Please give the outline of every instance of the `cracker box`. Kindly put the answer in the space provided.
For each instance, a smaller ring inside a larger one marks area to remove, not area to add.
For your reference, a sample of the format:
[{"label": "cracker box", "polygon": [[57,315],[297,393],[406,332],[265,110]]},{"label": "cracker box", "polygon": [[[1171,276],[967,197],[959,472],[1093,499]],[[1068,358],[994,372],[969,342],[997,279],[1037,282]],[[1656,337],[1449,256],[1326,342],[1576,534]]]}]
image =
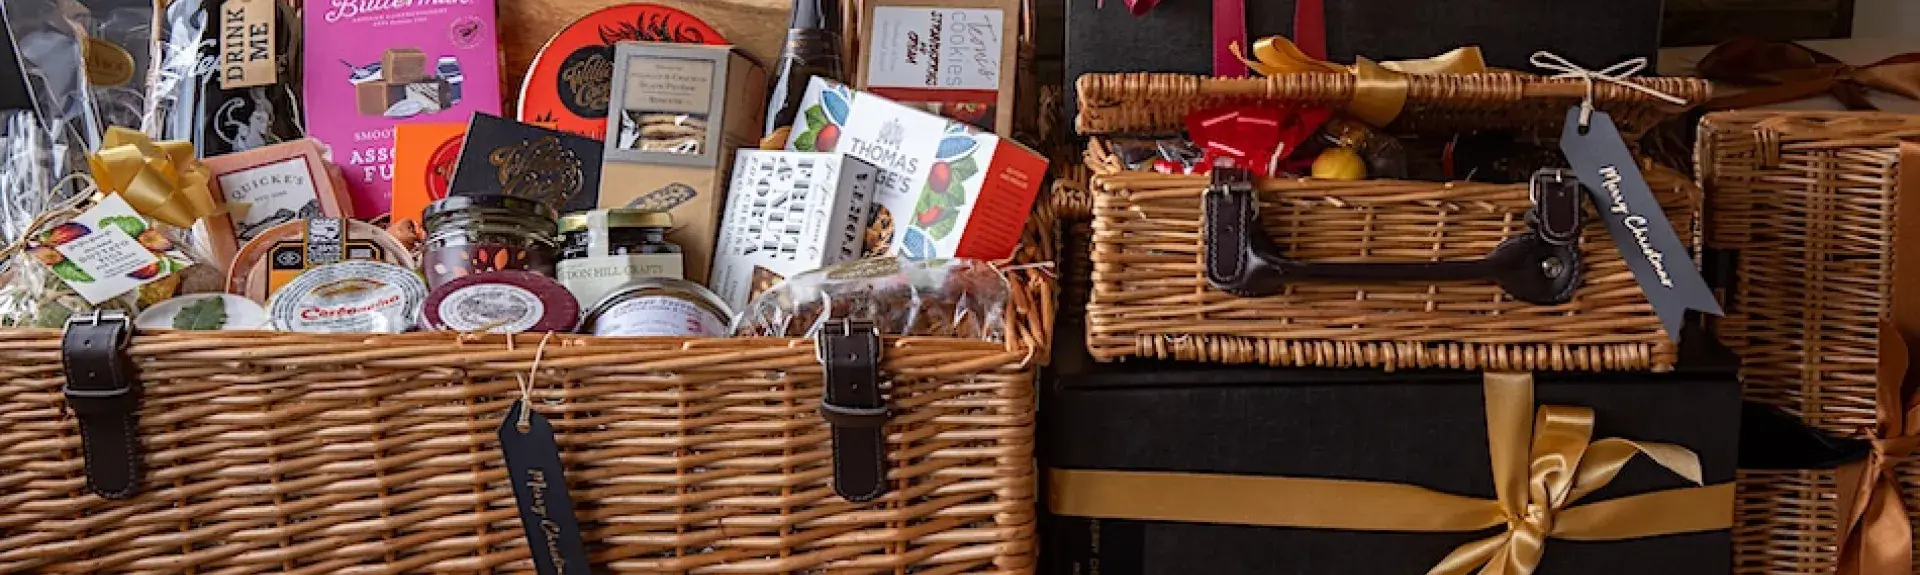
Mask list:
[{"label": "cracker box", "polygon": [[795,274],[858,258],[862,255],[863,231],[880,172],[873,164],[844,154],[750,150],[738,151],[709,284],[734,310],[745,309],[751,299]]},{"label": "cracker box", "polygon": [[864,13],[861,21],[863,50],[856,86],[861,90],[964,122],[1006,137],[1012,135],[1020,6],[1020,0],[872,0],[863,3]]},{"label": "cracker box", "polygon": [[810,83],[786,148],[801,151],[840,151],[871,163],[882,170],[875,205],[869,217],[868,246],[885,245],[910,258],[960,257],[999,260],[1012,256],[1047,169],[1047,160],[1029,148],[969,125],[816,77]]},{"label": "cracker box", "polygon": [[401,124],[463,122],[474,112],[499,114],[501,102],[498,55],[495,31],[495,2],[491,0],[420,0],[412,2],[380,2],[364,0],[339,0],[311,5],[304,23],[304,111],[309,133],[329,147],[332,161],[343,167],[355,213],[368,218],[391,211],[396,126]]},{"label": "cracker box", "polygon": [[707,278],[727,179],[735,148],[752,147],[759,140],[768,82],[765,70],[733,47],[622,41],[616,48],[599,207],[647,209],[671,212],[675,227],[667,238],[684,249],[687,279],[703,283]]}]

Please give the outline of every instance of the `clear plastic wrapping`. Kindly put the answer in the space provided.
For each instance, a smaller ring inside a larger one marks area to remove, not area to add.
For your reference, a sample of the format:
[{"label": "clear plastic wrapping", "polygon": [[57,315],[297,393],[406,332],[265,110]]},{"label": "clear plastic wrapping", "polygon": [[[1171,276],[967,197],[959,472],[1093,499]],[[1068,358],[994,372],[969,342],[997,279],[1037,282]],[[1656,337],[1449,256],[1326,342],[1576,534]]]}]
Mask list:
[{"label": "clear plastic wrapping", "polygon": [[831,321],[850,320],[872,322],[881,335],[958,337],[998,342],[1004,340],[1004,320],[1011,290],[1002,272],[990,262],[979,260],[913,260],[891,256],[851,261],[794,276],[754,299],[735,321],[735,336],[812,337]]}]

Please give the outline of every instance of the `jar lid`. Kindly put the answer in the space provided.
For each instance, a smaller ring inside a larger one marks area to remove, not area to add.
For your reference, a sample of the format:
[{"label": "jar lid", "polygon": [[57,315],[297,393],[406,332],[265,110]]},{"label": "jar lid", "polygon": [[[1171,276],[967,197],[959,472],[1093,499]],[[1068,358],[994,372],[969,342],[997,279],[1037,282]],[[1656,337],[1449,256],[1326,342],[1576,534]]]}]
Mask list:
[{"label": "jar lid", "polygon": [[513,212],[550,220],[556,219],[557,211],[541,202],[520,197],[501,195],[452,195],[430,203],[423,211],[422,220],[427,221],[448,213],[472,210],[485,210]]},{"label": "jar lid", "polygon": [[572,331],[580,315],[580,306],[570,292],[556,281],[538,273],[519,270],[502,270],[463,276],[440,286],[428,295],[424,309],[425,318],[429,327],[437,330],[500,333]]},{"label": "jar lid", "polygon": [[[672,216],[667,212],[648,210],[626,209],[608,209],[599,211],[606,213],[606,224],[608,228],[671,228],[673,224]],[[584,231],[589,227],[589,218],[593,211],[568,214],[561,219],[559,227],[561,233]]]},{"label": "jar lid", "polygon": [[582,334],[605,335],[635,335],[623,333],[606,333],[598,325],[604,316],[623,302],[651,295],[664,295],[684,300],[710,315],[717,325],[714,333],[702,334],[710,336],[721,336],[733,317],[733,312],[722,298],[704,286],[691,281],[677,278],[641,277],[633,280],[613,290],[604,296],[583,315],[575,331]]},{"label": "jar lid", "polygon": [[417,323],[423,303],[428,294],[425,283],[417,273],[408,268],[388,263],[362,260],[348,260],[306,270],[270,298],[267,307],[270,325],[278,331],[317,333],[401,333],[409,330]]}]

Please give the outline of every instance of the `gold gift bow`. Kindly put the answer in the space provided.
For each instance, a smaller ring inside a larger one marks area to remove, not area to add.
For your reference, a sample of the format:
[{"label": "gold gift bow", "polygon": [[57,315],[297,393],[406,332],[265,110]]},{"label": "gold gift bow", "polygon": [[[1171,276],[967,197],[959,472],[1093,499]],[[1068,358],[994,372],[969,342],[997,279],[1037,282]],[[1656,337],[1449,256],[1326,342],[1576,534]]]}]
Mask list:
[{"label": "gold gift bow", "polygon": [[87,157],[92,173],[103,192],[120,194],[135,211],[159,221],[180,228],[191,228],[197,220],[216,214],[218,207],[208,186],[210,172],[198,160],[191,144],[183,141],[155,142],[145,134],[131,129],[116,126],[109,129],[100,149]]},{"label": "gold gift bow", "polygon": [[1533,408],[1533,382],[1530,373],[1486,374],[1485,379],[1489,445],[1496,484],[1497,501],[1447,494],[1412,485],[1332,479],[1088,470],[1050,470],[1049,509],[1060,515],[1112,519],[1176,521],[1282,527],[1385,531],[1467,532],[1505,525],[1506,532],[1461,546],[1429,571],[1429,575],[1529,575],[1539,566],[1547,537],[1586,541],[1607,541],[1731,528],[1734,488],[1731,483],[1669,490],[1574,506],[1576,501],[1609,483],[1635,454],[1644,453],[1660,465],[1699,485],[1702,471],[1696,454],[1684,447],[1611,438],[1591,442],[1595,413],[1584,407],[1542,406],[1531,423],[1526,416]]},{"label": "gold gift bow", "polygon": [[1264,76],[1298,73],[1320,73],[1353,74],[1356,79],[1354,96],[1345,109],[1349,113],[1372,126],[1385,126],[1398,116],[1404,107],[1410,84],[1409,75],[1482,73],[1488,70],[1478,46],[1462,47],[1441,55],[1425,59],[1377,62],[1361,57],[1351,67],[1316,59],[1306,54],[1288,39],[1276,35],[1255,40],[1250,51],[1251,58],[1244,54],[1238,41],[1229,44],[1229,50],[1252,70]]}]

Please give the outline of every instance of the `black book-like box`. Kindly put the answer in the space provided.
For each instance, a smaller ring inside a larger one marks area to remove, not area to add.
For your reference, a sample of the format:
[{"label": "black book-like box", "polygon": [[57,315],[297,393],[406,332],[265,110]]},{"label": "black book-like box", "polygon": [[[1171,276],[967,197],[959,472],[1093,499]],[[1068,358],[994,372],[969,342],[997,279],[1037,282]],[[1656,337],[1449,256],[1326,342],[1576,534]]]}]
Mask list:
[{"label": "black book-like box", "polygon": [[[1433,57],[1466,45],[1480,46],[1489,66],[1539,73],[1528,62],[1534,51],[1549,50],[1594,71],[1634,57],[1648,57],[1650,74],[1659,47],[1663,0],[1324,0],[1328,60],[1348,65],[1361,55],[1378,61]],[[1143,16],[1133,16],[1121,0],[1068,0],[1064,63],[1069,91],[1078,76],[1089,73],[1154,72],[1211,74],[1213,61],[1212,0],[1164,0]],[[1295,4],[1294,0],[1246,0],[1247,42],[1268,36],[1293,36]]]},{"label": "black book-like box", "polygon": [[476,112],[471,118],[454,174],[449,184],[449,194],[475,196],[501,195],[518,197],[544,203],[563,214],[596,209],[598,204],[603,144],[597,140]]},{"label": "black book-like box", "polygon": [[[1094,470],[1337,479],[1404,484],[1477,499],[1496,498],[1481,374],[1466,372],[1395,372],[1211,366],[1167,362],[1085,363],[1067,357],[1046,387],[1040,433],[1042,465],[1050,470]],[[1373,531],[1090,518],[1043,514],[1043,573],[1122,575],[1202,573],[1212,575],[1423,574],[1459,546],[1503,533],[1503,527],[1461,532]],[[1613,437],[1679,445],[1697,452],[1707,486],[1732,482],[1738,453],[1741,415],[1740,389],[1732,355],[1703,336],[1694,338],[1678,369],[1669,373],[1536,374],[1535,406],[1583,406],[1595,412],[1594,440]],[[1565,575],[1643,573],[1706,575],[1731,573],[1731,535],[1727,529],[1608,541],[1547,540],[1538,572]],[[1607,486],[1579,500],[1583,504],[1696,486],[1639,455]],[[1732,520],[1731,496],[1724,506],[1710,506],[1709,521]],[[1047,507],[1059,504],[1060,475],[1049,475]],[[1072,356],[1074,328],[1063,329],[1061,355]]]}]

